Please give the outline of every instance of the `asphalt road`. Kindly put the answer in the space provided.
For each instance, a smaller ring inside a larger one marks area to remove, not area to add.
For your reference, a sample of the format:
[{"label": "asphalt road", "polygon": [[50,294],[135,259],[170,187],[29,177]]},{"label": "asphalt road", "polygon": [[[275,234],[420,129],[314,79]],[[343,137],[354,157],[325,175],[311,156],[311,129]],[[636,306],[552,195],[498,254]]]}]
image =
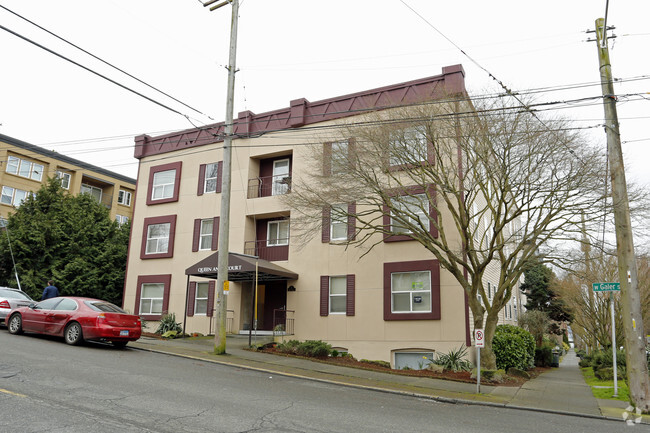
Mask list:
[{"label": "asphalt road", "polygon": [[92,344],[76,347],[65,345],[62,340],[30,335],[12,336],[2,327],[0,333],[0,432],[402,432],[518,432],[631,432],[630,427],[618,422],[481,406],[454,405],[387,393],[344,387],[295,378],[276,376],[199,361],[129,349],[116,349],[109,345]]}]

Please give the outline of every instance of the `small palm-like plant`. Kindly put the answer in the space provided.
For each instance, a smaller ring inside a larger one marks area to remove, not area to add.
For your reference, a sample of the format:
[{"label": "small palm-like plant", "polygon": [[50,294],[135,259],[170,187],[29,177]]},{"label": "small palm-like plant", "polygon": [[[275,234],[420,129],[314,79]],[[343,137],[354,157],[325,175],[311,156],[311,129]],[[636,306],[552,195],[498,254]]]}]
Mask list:
[{"label": "small palm-like plant", "polygon": [[175,313],[163,315],[161,319],[160,323],[155,333],[158,334],[164,334],[170,331],[175,331],[178,333],[182,332],[182,328],[181,324],[176,322]]},{"label": "small palm-like plant", "polygon": [[442,366],[446,370],[455,371],[453,372],[462,371],[468,371],[472,369],[472,364],[468,360],[464,359],[467,354],[467,347],[461,346],[457,349],[453,349],[446,354],[438,354],[436,358],[433,362],[434,364]]}]

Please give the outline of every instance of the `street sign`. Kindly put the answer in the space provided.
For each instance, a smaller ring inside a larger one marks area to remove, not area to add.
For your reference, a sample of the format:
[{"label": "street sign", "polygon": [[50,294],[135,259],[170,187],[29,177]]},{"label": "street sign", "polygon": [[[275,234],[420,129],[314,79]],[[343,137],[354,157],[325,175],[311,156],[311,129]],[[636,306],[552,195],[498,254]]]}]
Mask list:
[{"label": "street sign", "polygon": [[474,335],[475,341],[475,346],[478,348],[484,348],[484,330],[482,329],[475,329]]},{"label": "street sign", "polygon": [[592,283],[592,288],[594,292],[603,292],[620,291],[620,283]]}]

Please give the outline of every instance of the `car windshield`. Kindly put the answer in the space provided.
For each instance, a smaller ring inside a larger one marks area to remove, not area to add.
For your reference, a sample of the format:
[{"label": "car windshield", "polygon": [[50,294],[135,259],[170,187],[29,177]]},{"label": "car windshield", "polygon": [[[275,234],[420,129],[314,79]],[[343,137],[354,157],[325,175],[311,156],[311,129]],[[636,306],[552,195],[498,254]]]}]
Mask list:
[{"label": "car windshield", "polygon": [[112,312],[117,313],[128,314],[119,307],[111,303],[103,301],[85,301],[85,304],[95,311],[106,312]]},{"label": "car windshield", "polygon": [[12,299],[31,300],[31,298],[24,293],[19,291],[0,289],[0,296],[1,298]]}]

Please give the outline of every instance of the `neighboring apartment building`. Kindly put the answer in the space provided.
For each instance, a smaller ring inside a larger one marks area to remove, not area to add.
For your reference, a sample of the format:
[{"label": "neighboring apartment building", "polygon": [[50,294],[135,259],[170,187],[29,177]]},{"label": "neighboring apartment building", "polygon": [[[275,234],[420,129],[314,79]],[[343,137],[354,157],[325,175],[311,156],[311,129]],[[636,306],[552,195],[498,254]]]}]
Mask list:
[{"label": "neighboring apartment building", "polygon": [[62,187],[73,194],[86,193],[91,195],[110,210],[110,216],[122,224],[133,217],[133,203],[135,192],[135,179],[89,164],[5,135],[0,134],[0,161],[4,167],[0,172],[0,218],[6,218],[27,196],[36,192],[47,179],[56,176],[60,178]]},{"label": "neighboring apartment building", "polygon": [[[291,192],[291,180],[311,169],[307,143],[327,143],[329,127],[352,121],[371,110],[412,103],[446,94],[466,94],[462,65],[445,67],[441,75],[315,102],[292,100],[289,107],[261,114],[241,112],[234,123],[230,228],[229,290],[226,297],[230,332],[246,332],[255,326],[253,318],[257,310],[257,330],[283,329],[298,340],[314,339],[327,341],[335,348],[351,352],[355,357],[390,361],[396,367],[411,365],[436,351],[446,352],[463,344],[471,345],[469,312],[463,291],[455,279],[416,241],[380,241],[370,252],[357,248],[345,248],[335,241],[355,233],[354,222],[325,217],[321,231],[305,244],[298,244],[291,234],[291,219],[294,212],[282,198]],[[137,136],[134,155],[140,161],[135,205],[137,209],[132,227],[123,308],[142,316],[152,332],[165,312],[175,313],[188,332],[213,333],[218,234],[222,176],[223,123],[157,137]],[[398,279],[413,289],[401,293],[393,286]]]}]

